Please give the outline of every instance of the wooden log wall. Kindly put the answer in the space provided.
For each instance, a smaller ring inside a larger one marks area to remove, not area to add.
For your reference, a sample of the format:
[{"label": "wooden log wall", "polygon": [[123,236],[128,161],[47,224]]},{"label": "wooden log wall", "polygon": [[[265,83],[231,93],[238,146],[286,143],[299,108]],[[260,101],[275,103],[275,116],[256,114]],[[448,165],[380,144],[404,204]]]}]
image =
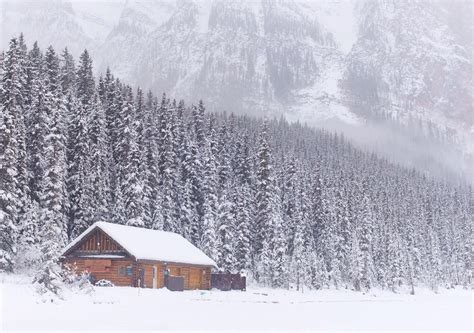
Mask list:
[{"label": "wooden log wall", "polygon": [[63,262],[71,267],[76,267],[76,272],[79,273],[87,271],[93,275],[96,280],[105,279],[110,281],[117,286],[133,286],[133,276],[127,276],[120,273],[128,267],[133,266],[133,261],[127,258],[121,259],[106,259],[84,258],[68,258]]},{"label": "wooden log wall", "polygon": [[[173,264],[164,265],[163,263],[157,262],[138,263],[133,260],[128,258],[120,259],[80,258],[66,258],[64,262],[72,267],[75,266],[78,273],[87,271],[93,275],[96,280],[105,279],[110,281],[118,286],[130,286],[137,287],[140,278],[140,270],[144,269],[144,279],[142,285],[145,288],[153,288],[154,265],[157,267],[157,288],[164,288],[164,267],[168,268],[171,276],[180,276],[184,277],[184,287],[186,290],[203,289],[207,290],[211,288],[211,268],[207,267]],[[132,271],[132,275],[128,276],[121,274],[127,267],[131,267]]]},{"label": "wooden log wall", "polygon": [[[183,264],[167,264],[166,266],[169,270],[171,276],[180,276],[184,277],[184,288],[187,290],[199,289],[203,289],[207,290],[211,288],[211,268],[209,267],[195,266]],[[163,267],[160,273],[163,274]]]}]

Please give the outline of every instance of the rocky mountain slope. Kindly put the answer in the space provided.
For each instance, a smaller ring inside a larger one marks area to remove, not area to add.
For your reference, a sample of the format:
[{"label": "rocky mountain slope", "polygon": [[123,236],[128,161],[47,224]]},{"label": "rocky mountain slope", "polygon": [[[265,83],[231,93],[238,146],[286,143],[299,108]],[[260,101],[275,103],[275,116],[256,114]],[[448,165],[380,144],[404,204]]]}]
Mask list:
[{"label": "rocky mountain slope", "polygon": [[97,60],[96,71],[103,72],[107,66],[126,81],[189,100],[205,99],[208,109],[262,115],[284,115],[290,119],[304,121],[318,125],[329,120],[360,126],[369,122],[387,125],[401,137],[411,135],[442,144],[442,149],[457,151],[463,160],[474,151],[473,93],[472,70],[472,4],[468,1],[445,2],[368,0],[353,2],[342,0],[312,1],[284,0],[181,0],[56,1],[44,2],[2,0],[2,48],[12,35],[23,31],[29,41],[37,39],[43,46],[51,43],[58,48],[68,45],[75,55],[86,46]]},{"label": "rocky mountain slope", "polygon": [[359,23],[359,37],[346,58],[346,66],[342,84],[345,100],[352,111],[370,118],[379,117],[391,119],[406,125],[421,121],[423,130],[460,143],[467,140],[473,129],[472,35],[468,35],[468,30],[472,31],[472,12],[463,11],[462,2],[446,3],[430,4],[425,1],[376,2],[367,1],[359,4],[356,9]]}]

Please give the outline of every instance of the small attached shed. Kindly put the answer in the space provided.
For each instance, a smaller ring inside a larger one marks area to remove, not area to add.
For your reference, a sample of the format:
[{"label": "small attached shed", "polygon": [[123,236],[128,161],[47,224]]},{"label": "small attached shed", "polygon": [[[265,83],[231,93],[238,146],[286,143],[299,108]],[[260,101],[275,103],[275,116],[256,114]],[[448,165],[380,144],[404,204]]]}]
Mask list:
[{"label": "small attached shed", "polygon": [[62,262],[76,270],[76,272],[89,272],[95,280],[107,279],[117,286],[130,286],[146,288],[160,288],[165,286],[166,276],[180,276],[184,278],[184,289],[211,289],[211,269],[216,266],[215,262],[179,234],[142,228],[103,222],[96,222],[73,241],[62,252]]}]

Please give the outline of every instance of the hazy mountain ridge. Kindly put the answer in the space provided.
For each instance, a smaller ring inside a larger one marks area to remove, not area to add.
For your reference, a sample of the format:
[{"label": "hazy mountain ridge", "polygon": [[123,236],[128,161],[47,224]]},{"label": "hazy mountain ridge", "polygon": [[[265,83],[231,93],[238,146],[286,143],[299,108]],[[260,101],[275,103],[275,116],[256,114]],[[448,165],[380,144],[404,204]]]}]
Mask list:
[{"label": "hazy mountain ridge", "polygon": [[[413,1],[392,3],[366,1],[359,9],[360,14],[359,37],[348,56],[344,84],[348,103],[353,111],[365,115],[365,117],[384,116],[404,124],[420,120],[426,124],[425,128],[434,127],[428,130],[442,131],[447,137],[455,142],[466,145],[469,141],[469,133],[472,129],[472,102],[473,98],[472,65],[472,45],[462,44],[460,40],[456,40],[456,33],[448,21],[450,13],[442,6],[433,6],[426,8],[426,2]],[[455,131],[460,137],[454,137]]]}]

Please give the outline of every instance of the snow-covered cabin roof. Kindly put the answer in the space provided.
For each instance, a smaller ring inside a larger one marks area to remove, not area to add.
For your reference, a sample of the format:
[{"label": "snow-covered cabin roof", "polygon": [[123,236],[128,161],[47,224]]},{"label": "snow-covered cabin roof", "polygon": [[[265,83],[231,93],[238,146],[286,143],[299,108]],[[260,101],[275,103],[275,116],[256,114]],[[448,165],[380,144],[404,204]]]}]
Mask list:
[{"label": "snow-covered cabin roof", "polygon": [[138,260],[150,260],[166,262],[182,263],[217,267],[216,263],[199,249],[179,234],[168,232],[104,222],[97,222],[92,225],[69,244],[65,248],[62,253],[63,256],[69,250],[77,244],[96,227],[100,229],[113,239],[129,253]]}]

